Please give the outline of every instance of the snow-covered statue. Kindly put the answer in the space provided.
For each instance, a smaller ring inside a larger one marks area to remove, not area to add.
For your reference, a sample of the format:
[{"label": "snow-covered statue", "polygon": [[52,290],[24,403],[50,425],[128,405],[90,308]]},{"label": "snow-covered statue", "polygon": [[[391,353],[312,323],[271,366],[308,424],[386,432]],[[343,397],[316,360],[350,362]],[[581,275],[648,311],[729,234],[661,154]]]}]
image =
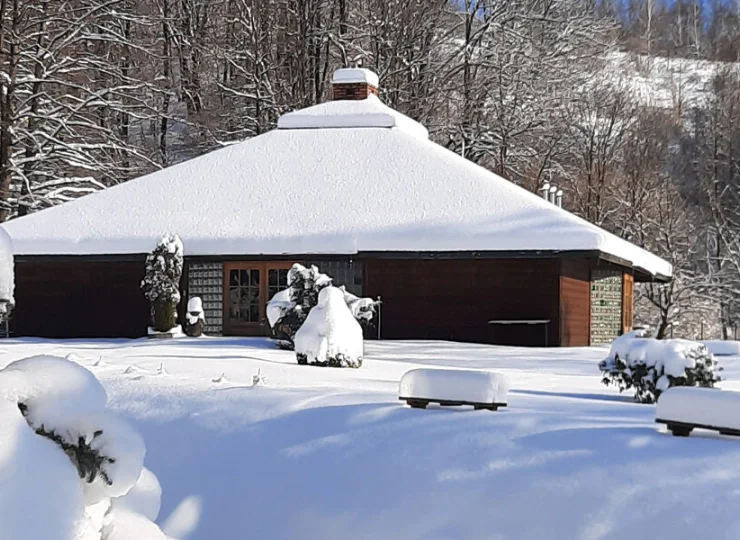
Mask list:
[{"label": "snow-covered statue", "polygon": [[199,337],[203,334],[203,330],[205,325],[205,318],[202,305],[202,301],[200,297],[193,297],[189,299],[187,307],[185,333],[191,337]]},{"label": "snow-covered statue", "polygon": [[6,231],[0,227],[0,322],[6,321],[10,313],[15,304],[14,297],[14,260],[12,243],[10,238]]},{"label": "snow-covered statue", "polygon": [[51,356],[37,356],[13,362],[0,371],[0,438],[3,448],[0,459],[0,538],[26,539],[55,538],[87,540],[120,540],[126,538],[165,540],[165,535],[153,522],[159,510],[161,490],[155,476],[144,468],[145,445],[140,435],[127,423],[108,408],[106,391],[92,373],[69,359]]},{"label": "snow-covered statue", "polygon": [[309,364],[321,366],[358,368],[362,365],[363,353],[363,330],[347,305],[343,291],[333,286],[327,286],[319,292],[317,305],[311,310],[302,326],[295,335],[295,350],[299,364]]},{"label": "snow-covered statue", "polygon": [[146,265],[146,273],[141,285],[145,295],[150,304],[153,333],[177,333],[181,330],[176,327],[177,321],[177,307],[181,298],[179,290],[179,286],[183,268],[183,244],[177,235],[169,235],[162,239],[152,253],[147,256]]}]

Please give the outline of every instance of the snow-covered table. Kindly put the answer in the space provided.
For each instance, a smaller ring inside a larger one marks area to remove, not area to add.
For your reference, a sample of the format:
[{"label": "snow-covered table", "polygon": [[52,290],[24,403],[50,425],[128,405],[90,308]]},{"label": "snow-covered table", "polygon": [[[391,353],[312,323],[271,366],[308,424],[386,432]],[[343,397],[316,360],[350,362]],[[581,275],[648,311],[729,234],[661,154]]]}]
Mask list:
[{"label": "snow-covered table", "polygon": [[685,387],[673,387],[662,393],[659,398],[656,409],[656,422],[665,424],[674,436],[688,437],[693,429],[698,428],[713,430],[725,435],[731,435],[740,436],[740,392],[735,392],[709,388]]},{"label": "snow-covered table", "polygon": [[502,374],[486,371],[447,369],[432,369],[422,368],[409,371],[402,376],[399,386],[399,400],[404,401],[413,408],[426,408],[429,403],[437,403],[442,406],[451,406],[472,405],[476,410],[483,409],[495,411],[500,407],[507,407],[507,398],[509,387],[509,380]]}]

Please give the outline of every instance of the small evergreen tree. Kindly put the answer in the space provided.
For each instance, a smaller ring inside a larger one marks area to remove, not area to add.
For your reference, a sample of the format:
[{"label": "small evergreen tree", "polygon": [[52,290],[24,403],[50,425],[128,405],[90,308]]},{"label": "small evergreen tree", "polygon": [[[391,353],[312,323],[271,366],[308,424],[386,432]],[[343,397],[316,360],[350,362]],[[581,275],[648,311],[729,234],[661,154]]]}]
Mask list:
[{"label": "small evergreen tree", "polygon": [[176,326],[177,318],[177,307],[181,298],[179,290],[179,285],[183,268],[183,244],[177,235],[168,235],[162,239],[152,253],[147,256],[146,265],[146,273],[141,285],[145,295],[150,304],[153,329],[158,332],[167,332]]}]

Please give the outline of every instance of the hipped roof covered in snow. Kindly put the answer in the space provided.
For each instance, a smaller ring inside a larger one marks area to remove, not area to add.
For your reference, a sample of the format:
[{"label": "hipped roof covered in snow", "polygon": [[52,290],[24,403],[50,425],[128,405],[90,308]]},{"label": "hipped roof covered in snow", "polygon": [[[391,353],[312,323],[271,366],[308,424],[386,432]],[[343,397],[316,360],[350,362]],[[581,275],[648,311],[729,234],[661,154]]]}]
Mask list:
[{"label": "hipped roof covered in snow", "polygon": [[275,130],[114,187],[4,224],[18,255],[80,255],[135,254],[149,252],[164,233],[176,233],[183,239],[186,255],[262,255],[355,254],[365,252],[597,252],[650,275],[666,277],[673,273],[670,263],[566,211],[430,141],[425,127],[371,97],[360,101],[333,101],[284,115]]}]

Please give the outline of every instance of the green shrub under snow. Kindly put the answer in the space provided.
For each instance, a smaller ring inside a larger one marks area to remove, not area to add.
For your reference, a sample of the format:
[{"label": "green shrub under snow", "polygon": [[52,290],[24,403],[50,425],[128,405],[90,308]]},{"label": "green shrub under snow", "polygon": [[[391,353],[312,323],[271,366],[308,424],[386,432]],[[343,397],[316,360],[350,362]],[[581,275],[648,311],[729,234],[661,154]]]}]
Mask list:
[{"label": "green shrub under snow", "polygon": [[634,388],[635,392],[634,400],[641,403],[654,403],[662,392],[671,387],[678,386],[689,386],[712,387],[721,380],[718,373],[722,368],[718,367],[716,359],[702,343],[678,339],[658,340],[648,336],[646,330],[637,330],[617,338],[612,344],[609,356],[598,365],[603,375],[602,383],[619,387],[620,392]]}]

